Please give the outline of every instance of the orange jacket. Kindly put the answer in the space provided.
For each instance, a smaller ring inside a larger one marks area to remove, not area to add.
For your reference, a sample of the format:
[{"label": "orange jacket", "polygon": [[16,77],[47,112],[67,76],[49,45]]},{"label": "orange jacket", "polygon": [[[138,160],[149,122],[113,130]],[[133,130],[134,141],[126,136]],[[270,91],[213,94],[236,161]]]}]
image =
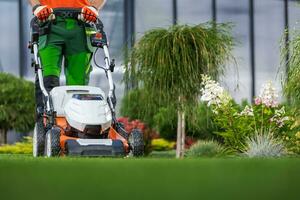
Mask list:
[{"label": "orange jacket", "polygon": [[87,1],[89,0],[40,0],[40,3],[43,5],[47,5],[51,7],[52,8],[81,8],[85,6],[89,6],[91,4]]}]

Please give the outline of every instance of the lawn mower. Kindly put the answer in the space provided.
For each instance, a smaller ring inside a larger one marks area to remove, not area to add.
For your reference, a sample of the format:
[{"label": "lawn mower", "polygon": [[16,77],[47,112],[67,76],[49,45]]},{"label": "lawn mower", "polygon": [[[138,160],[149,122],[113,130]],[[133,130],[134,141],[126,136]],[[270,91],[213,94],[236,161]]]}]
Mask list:
[{"label": "lawn mower", "polygon": [[113,60],[111,60],[109,53],[107,37],[104,31],[103,23],[98,19],[96,23],[88,25],[94,31],[91,35],[90,42],[95,48],[104,50],[105,60],[105,66],[103,67],[97,64],[96,59],[96,52],[93,55],[96,66],[104,70],[109,84],[108,96],[98,87],[82,86],[61,86],[53,88],[51,91],[47,91],[44,86],[42,66],[39,55],[39,39],[41,27],[36,18],[31,21],[32,38],[29,46],[33,55],[32,65],[35,69],[39,85],[43,94],[44,109],[36,113],[42,117],[37,117],[33,135],[33,157],[44,156],[49,157],[66,156],[111,157],[142,156],[144,152],[144,145],[143,136],[140,130],[135,129],[130,133],[126,132],[123,125],[117,121],[115,108],[117,103],[115,93],[115,86],[113,82],[112,75],[115,65]]}]

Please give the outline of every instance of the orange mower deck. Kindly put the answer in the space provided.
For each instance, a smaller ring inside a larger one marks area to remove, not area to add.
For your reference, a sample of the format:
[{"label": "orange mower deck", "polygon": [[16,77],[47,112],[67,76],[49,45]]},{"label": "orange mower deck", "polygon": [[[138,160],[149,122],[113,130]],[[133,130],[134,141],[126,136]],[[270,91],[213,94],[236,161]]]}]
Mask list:
[{"label": "orange mower deck", "polygon": [[[73,154],[71,153],[72,156],[74,153],[70,148],[75,148],[80,149],[78,155],[76,152],[75,154],[79,156],[110,156],[110,150],[113,157],[115,152],[114,148],[116,148],[120,149],[122,144],[122,148],[124,152],[124,155],[128,154],[130,150],[129,145],[127,140],[123,137],[112,127],[111,126],[107,135],[107,138],[103,139],[92,139],[94,141],[92,145],[80,145],[79,141],[84,142],[85,140],[88,141],[92,141],[89,139],[82,139],[78,137],[74,137],[70,131],[71,129],[65,117],[57,117],[56,120],[56,125],[60,130],[60,138],[61,156],[71,155],[70,154],[70,152],[73,152]],[[100,141],[107,141],[111,140],[113,144],[109,145],[105,144]],[[117,153],[118,155],[123,155],[119,149]],[[98,146],[94,144],[97,143],[97,140],[99,141]],[[100,154],[97,154],[97,150],[94,149],[98,149],[99,153]],[[92,152],[94,153],[89,153]]]}]

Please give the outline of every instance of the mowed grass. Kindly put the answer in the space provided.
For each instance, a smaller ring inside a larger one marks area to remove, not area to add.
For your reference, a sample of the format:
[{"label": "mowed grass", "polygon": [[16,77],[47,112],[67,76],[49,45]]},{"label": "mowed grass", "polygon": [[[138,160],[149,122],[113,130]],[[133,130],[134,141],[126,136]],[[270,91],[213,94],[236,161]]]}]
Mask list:
[{"label": "mowed grass", "polygon": [[254,199],[273,199],[300,199],[300,158],[277,159],[243,159],[239,158],[221,159],[201,159],[193,160],[187,159],[183,160],[167,159],[115,159],[93,158],[65,158],[51,159],[43,158],[35,159],[29,156],[20,156],[0,155],[0,199],[4,200],[13,199],[48,200],[65,199],[97,199],[101,200],[116,199],[122,200],[127,199],[151,200],[162,199],[180,199],[184,200],[197,199]]}]

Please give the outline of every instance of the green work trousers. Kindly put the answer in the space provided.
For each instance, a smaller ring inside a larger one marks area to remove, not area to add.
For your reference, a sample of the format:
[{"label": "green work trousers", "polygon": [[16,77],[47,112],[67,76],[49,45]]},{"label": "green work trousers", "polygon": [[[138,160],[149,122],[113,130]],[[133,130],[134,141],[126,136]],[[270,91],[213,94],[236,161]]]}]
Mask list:
[{"label": "green work trousers", "polygon": [[74,19],[66,19],[58,17],[56,20],[56,22],[51,24],[49,33],[45,35],[40,36],[39,41],[39,53],[43,69],[43,77],[50,77],[52,76],[59,77],[61,72],[61,67],[65,66],[66,85],[84,85],[88,84],[89,79],[89,75],[91,71],[90,61],[92,56],[93,49],[89,48],[87,44],[87,40],[86,35],[85,28],[84,24]]}]

